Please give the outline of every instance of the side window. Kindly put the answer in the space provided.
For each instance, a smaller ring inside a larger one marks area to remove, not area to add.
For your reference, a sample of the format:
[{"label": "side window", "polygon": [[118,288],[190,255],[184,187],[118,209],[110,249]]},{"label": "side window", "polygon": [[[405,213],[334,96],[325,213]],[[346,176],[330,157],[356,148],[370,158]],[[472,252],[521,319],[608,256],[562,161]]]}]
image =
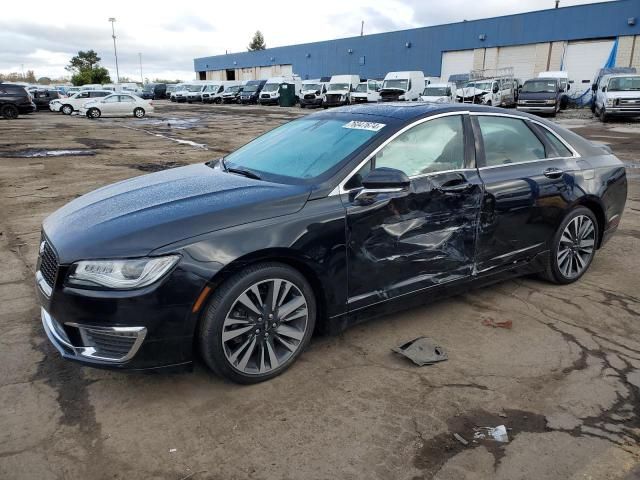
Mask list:
[{"label": "side window", "polygon": [[117,103],[119,100],[119,96],[117,95],[113,95],[105,98],[104,101],[106,103]]},{"label": "side window", "polygon": [[356,188],[362,187],[362,181],[365,176],[371,171],[372,167],[372,160],[370,160],[365,163],[365,165],[358,170],[345,184],[344,187],[346,190],[350,190]]},{"label": "side window", "polygon": [[371,91],[375,91],[376,89],[376,83],[374,82],[368,82],[368,89]]},{"label": "side window", "polygon": [[546,139],[550,143],[551,143],[556,151],[546,156],[553,157],[557,154],[561,157],[572,157],[573,153],[563,144],[556,135],[552,133],[544,127],[539,127],[538,129]]},{"label": "side window", "polygon": [[120,95],[120,102],[126,102],[130,103],[134,102],[134,98],[128,95]]},{"label": "side window", "polygon": [[223,86],[220,86],[217,93],[219,93],[223,92],[224,88]]},{"label": "side window", "polygon": [[90,92],[86,91],[84,92],[82,92],[77,95],[77,98],[89,98],[90,96]]},{"label": "side window", "polygon": [[513,118],[494,116],[477,116],[483,140],[486,166],[506,165],[512,163],[544,159],[546,155],[544,146],[527,125],[521,120]]},{"label": "side window", "polygon": [[460,169],[464,167],[464,137],[463,120],[461,115],[452,115],[427,121],[406,131],[393,140],[375,155],[375,168],[388,167],[403,170],[409,177],[423,174]]}]

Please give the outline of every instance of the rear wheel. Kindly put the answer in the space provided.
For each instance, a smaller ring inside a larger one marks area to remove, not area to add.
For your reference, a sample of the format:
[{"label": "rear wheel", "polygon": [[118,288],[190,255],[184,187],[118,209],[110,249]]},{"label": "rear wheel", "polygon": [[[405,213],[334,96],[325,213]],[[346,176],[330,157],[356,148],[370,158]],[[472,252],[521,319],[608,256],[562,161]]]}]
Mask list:
[{"label": "rear wheel", "polygon": [[5,105],[0,108],[0,115],[4,118],[10,120],[12,120],[18,118],[19,114],[19,112],[18,108],[14,105]]},{"label": "rear wheel", "polygon": [[73,108],[71,105],[67,104],[64,104],[61,110],[63,114],[67,115],[71,115],[73,112]]},{"label": "rear wheel", "polygon": [[311,286],[299,272],[288,266],[276,263],[260,263],[246,268],[222,284],[213,295],[199,330],[200,351],[205,362],[216,373],[235,382],[249,384],[267,380],[284,372],[298,357],[309,343],[316,321],[316,302]]},{"label": "rear wheel", "polygon": [[588,270],[595,255],[599,232],[596,218],[592,211],[584,207],[578,207],[567,216],[558,229],[555,235],[551,246],[549,259],[546,269],[542,275],[546,280],[560,284],[567,284],[575,282]]},{"label": "rear wheel", "polygon": [[136,118],[143,118],[145,115],[145,111],[143,108],[139,107],[138,107],[134,109],[133,114]]}]

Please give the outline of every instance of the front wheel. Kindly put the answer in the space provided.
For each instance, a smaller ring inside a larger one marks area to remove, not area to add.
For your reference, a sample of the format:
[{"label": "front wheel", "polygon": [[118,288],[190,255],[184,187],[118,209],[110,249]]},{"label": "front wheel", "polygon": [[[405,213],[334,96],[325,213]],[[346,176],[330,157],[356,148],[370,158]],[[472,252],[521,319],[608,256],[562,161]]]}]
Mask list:
[{"label": "front wheel", "polygon": [[216,104],[220,104],[222,103],[222,99],[219,97],[218,97],[214,99],[214,103]]},{"label": "front wheel", "polygon": [[63,114],[67,115],[71,115],[73,112],[73,108],[71,105],[67,104],[64,104],[61,110]]},{"label": "front wheel", "polygon": [[604,106],[600,109],[600,113],[599,116],[602,123],[606,123],[607,122],[609,118],[607,112],[606,114],[606,109]]},{"label": "front wheel", "polygon": [[136,118],[143,118],[145,115],[145,111],[143,108],[139,107],[138,107],[134,109],[133,114]]},{"label": "front wheel", "polygon": [[100,118],[101,117],[101,113],[99,109],[97,108],[90,108],[87,112],[87,117],[94,119]]},{"label": "front wheel", "polygon": [[577,281],[589,268],[594,257],[599,238],[598,222],[592,211],[585,207],[578,207],[571,212],[560,225],[552,241],[549,260],[545,270],[542,275],[545,279],[557,284],[568,284]]},{"label": "front wheel", "polygon": [[276,263],[261,263],[246,268],[227,280],[214,292],[199,329],[199,340],[201,355],[208,366],[216,373],[234,382],[248,384],[264,381],[283,373],[298,357],[308,344],[314,329],[316,317],[316,300],[311,286],[302,274],[287,265]]}]

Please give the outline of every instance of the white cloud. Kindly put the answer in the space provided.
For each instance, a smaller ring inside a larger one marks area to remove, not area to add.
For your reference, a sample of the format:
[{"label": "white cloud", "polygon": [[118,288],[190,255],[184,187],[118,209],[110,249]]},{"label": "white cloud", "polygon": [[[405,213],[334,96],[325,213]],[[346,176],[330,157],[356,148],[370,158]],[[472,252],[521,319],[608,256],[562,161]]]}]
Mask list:
[{"label": "white cloud", "polygon": [[[109,16],[115,16],[120,75],[136,79],[140,78],[138,53],[142,53],[144,77],[194,78],[192,58],[245,50],[254,32],[260,28],[269,47],[359,35],[361,19],[365,21],[365,34],[474,19],[553,7],[553,0],[523,0],[507,3],[502,0],[449,0],[437,3],[420,0],[349,0],[325,0],[313,3],[298,1],[269,2],[250,0],[228,5],[198,0],[170,4],[113,0],[97,7],[78,0],[68,0],[59,13],[32,16],[26,21],[24,6],[18,2],[9,2],[4,6],[0,22],[0,72],[20,71],[21,67],[35,71],[36,76],[58,76],[67,74],[64,67],[78,50],[95,49],[102,58],[102,65],[110,69],[115,78],[115,66]],[[51,1],[31,0],[28,11],[50,11]],[[595,0],[562,0],[562,6],[591,2]]]}]

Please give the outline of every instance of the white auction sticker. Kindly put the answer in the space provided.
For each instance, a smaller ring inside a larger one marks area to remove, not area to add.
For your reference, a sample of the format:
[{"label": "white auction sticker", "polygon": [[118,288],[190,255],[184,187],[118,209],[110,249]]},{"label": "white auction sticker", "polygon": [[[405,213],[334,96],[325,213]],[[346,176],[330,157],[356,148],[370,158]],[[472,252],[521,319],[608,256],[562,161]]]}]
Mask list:
[{"label": "white auction sticker", "polygon": [[385,124],[377,123],[373,122],[359,121],[351,121],[343,126],[343,128],[356,129],[374,131],[378,131],[385,127]]}]

